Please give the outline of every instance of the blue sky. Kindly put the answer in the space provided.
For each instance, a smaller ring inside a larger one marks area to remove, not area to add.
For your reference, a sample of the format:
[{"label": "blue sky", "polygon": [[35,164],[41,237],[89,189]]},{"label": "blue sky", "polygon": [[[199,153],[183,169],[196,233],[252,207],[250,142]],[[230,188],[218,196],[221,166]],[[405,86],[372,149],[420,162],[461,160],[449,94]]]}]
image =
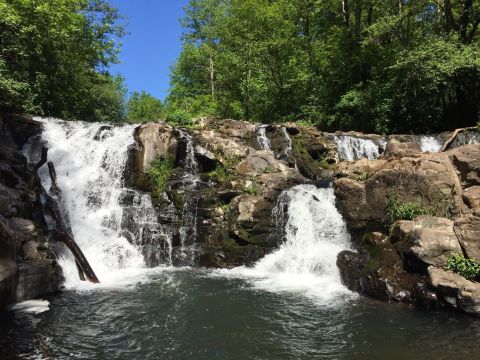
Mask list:
[{"label": "blue sky", "polygon": [[122,39],[123,46],[120,55],[120,64],[111,65],[111,73],[120,73],[125,77],[127,86],[130,92],[144,90],[163,100],[167,94],[169,83],[169,67],[174,64],[180,50],[180,36],[182,31],[179,20],[184,15],[183,8],[189,0],[109,0],[112,5],[119,9],[120,13],[126,17],[126,30],[129,34]]}]

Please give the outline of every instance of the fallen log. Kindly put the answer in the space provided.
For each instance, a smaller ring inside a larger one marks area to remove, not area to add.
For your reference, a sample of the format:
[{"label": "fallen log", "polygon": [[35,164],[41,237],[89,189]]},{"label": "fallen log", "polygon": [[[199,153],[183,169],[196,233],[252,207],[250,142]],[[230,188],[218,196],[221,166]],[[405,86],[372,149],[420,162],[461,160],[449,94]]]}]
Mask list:
[{"label": "fallen log", "polygon": [[450,146],[456,138],[460,132],[467,131],[477,130],[477,127],[467,127],[465,128],[459,128],[454,131],[450,137],[444,144],[442,150],[443,151],[447,151]]},{"label": "fallen log", "polygon": [[[51,192],[56,198],[49,195],[45,189],[41,185],[41,195],[43,198],[42,205],[44,209],[44,213],[45,221],[49,230],[56,238],[64,243],[70,250],[74,256],[79,276],[82,281],[86,279],[93,283],[99,283],[98,278],[78,245],[76,244],[64,206],[62,211],[59,204],[63,202],[63,194],[57,183],[57,179],[55,169],[52,162],[48,162],[49,173],[52,181]],[[37,170],[47,162],[47,149],[42,147],[42,158],[35,168]],[[35,173],[38,183],[41,184],[38,174]]]}]

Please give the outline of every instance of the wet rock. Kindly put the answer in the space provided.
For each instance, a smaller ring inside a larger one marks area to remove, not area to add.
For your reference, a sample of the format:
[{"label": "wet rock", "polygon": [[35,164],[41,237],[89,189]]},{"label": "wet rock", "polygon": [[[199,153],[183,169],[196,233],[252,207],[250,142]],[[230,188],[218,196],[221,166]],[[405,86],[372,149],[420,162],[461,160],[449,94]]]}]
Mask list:
[{"label": "wet rock", "polygon": [[195,148],[195,155],[198,162],[200,166],[201,172],[209,172],[215,170],[219,165],[220,167],[220,162],[216,159],[214,154],[212,152],[201,146],[197,145]]},{"label": "wet rock", "polygon": [[419,144],[415,142],[400,142],[395,139],[391,139],[387,144],[385,148],[384,156],[388,157],[393,156],[399,157],[414,156],[421,153],[421,148]]},{"label": "wet rock", "polygon": [[480,185],[480,143],[475,145],[467,145],[448,151],[448,155],[450,158],[456,169],[459,173],[463,188],[464,187],[470,187]]},{"label": "wet rock", "polygon": [[28,241],[22,246],[23,258],[24,260],[33,261],[38,261],[42,259],[42,258],[38,250],[38,246],[37,242],[33,241]]},{"label": "wet rock", "polygon": [[16,300],[17,302],[29,299],[32,299],[58,292],[57,283],[58,285],[58,273],[55,264],[51,261],[26,261],[18,264],[18,267],[16,277]]},{"label": "wet rock", "polygon": [[15,275],[17,270],[16,255],[18,246],[16,241],[14,232],[9,228],[7,220],[0,215],[0,310],[9,303],[13,301],[15,289]]},{"label": "wet rock", "polygon": [[476,213],[463,216],[455,221],[454,228],[456,234],[460,242],[461,246],[467,257],[477,259],[475,260],[480,261],[480,212],[476,212]]},{"label": "wet rock", "polygon": [[480,209],[480,186],[473,186],[468,188],[464,191],[462,196],[465,203],[469,208],[473,209],[478,208]]},{"label": "wet rock", "polygon": [[462,249],[453,228],[454,222],[448,219],[430,216],[418,216],[414,221],[398,221],[393,227],[390,241],[396,244],[406,262],[407,269],[419,273],[424,273],[427,267],[431,265],[438,267],[442,267],[446,265],[448,259],[453,255],[462,253]]},{"label": "wet rock", "polygon": [[29,239],[33,239],[37,236],[38,232],[37,232],[35,224],[32,220],[14,217],[9,219],[9,223],[11,228],[15,231],[17,235],[21,240],[25,241]]},{"label": "wet rock", "polygon": [[434,267],[429,267],[428,272],[430,284],[436,290],[437,294],[447,305],[459,310],[469,313],[479,315],[480,313],[480,284],[468,280],[453,272]]},{"label": "wet rock", "polygon": [[102,141],[109,137],[111,137],[113,134],[112,129],[113,131],[113,127],[110,125],[102,125],[94,136],[94,140],[98,141]]}]

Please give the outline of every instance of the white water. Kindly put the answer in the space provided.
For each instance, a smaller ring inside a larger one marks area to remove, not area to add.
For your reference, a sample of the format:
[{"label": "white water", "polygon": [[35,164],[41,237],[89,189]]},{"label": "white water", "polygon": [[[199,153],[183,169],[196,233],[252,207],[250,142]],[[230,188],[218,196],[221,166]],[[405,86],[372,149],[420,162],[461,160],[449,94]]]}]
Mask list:
[{"label": "white water", "polygon": [[[121,194],[125,192],[123,177],[127,162],[128,148],[134,141],[133,134],[135,126],[114,127],[101,136],[99,141],[94,139],[103,123],[66,122],[61,120],[36,118],[44,124],[42,139],[47,142],[48,152],[48,159],[55,164],[58,185],[63,192],[65,204],[68,211],[73,234],[77,243],[82,250],[101,282],[100,286],[120,286],[141,280],[145,266],[144,259],[139,248],[128,241],[122,228],[122,218],[124,209],[119,202]],[[87,282],[81,282],[72,256],[68,250],[59,260],[66,279],[65,288],[89,288],[95,286]],[[131,234],[134,244],[141,239],[143,229],[151,225],[154,220],[151,211],[154,211],[152,204],[144,198],[136,199],[142,209],[134,220],[137,224],[137,234]],[[38,171],[46,191],[50,189],[51,182],[46,165]]]},{"label": "white water", "polygon": [[271,150],[271,143],[266,134],[266,131],[267,125],[260,125],[257,129],[256,134],[257,132],[257,140],[262,150]]},{"label": "white water", "polygon": [[8,307],[9,312],[10,311],[17,311],[27,313],[39,314],[45,312],[49,310],[50,303],[46,300],[29,300],[22,302],[13,304]]},{"label": "white water", "polygon": [[198,211],[199,197],[194,193],[200,181],[199,172],[199,166],[195,156],[195,149],[193,137],[183,130],[179,130],[180,136],[185,142],[186,150],[184,165],[185,173],[183,177],[182,185],[183,189],[187,191],[184,201],[182,215],[182,222],[179,230],[181,246],[181,255],[187,265],[192,265],[195,258],[195,247],[198,234],[197,230],[198,224]]},{"label": "white water", "polygon": [[230,270],[220,270],[216,272],[222,276],[243,277],[251,280],[256,288],[274,292],[284,291],[299,293],[312,298],[323,304],[331,304],[334,299],[340,296],[351,295],[347,288],[342,285],[339,271],[336,265],[337,254],[341,251],[350,248],[350,237],[343,219],[335,205],[335,197],[332,188],[318,188],[312,185],[299,185],[282,193],[273,212],[273,218],[279,227],[284,227],[285,241],[278,250],[259,260],[253,268],[241,267]]},{"label": "white water", "polygon": [[376,159],[380,156],[379,146],[369,139],[365,139],[346,135],[335,135],[333,139],[337,147],[337,150],[341,160],[351,161],[361,159],[359,158]]},{"label": "white water", "polygon": [[427,152],[436,153],[440,151],[442,147],[442,144],[433,136],[422,136],[420,139],[420,144],[422,152]]}]

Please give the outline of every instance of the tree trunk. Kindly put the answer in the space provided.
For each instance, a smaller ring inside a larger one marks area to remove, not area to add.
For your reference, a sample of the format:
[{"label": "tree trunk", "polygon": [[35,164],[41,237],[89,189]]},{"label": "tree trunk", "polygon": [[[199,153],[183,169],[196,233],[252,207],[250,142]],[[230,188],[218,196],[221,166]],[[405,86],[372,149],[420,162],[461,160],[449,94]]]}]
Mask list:
[{"label": "tree trunk", "polygon": [[209,61],[209,73],[210,77],[211,93],[212,99],[215,103],[215,73],[214,62],[212,57],[210,54]]},{"label": "tree trunk", "polygon": [[343,0],[342,3],[342,10],[344,21],[345,26],[348,28],[350,27],[350,13],[349,0]]},{"label": "tree trunk", "polygon": [[466,128],[460,128],[455,130],[450,137],[445,143],[443,146],[442,151],[444,151],[448,150],[448,149],[456,138],[460,132],[465,131],[469,131],[478,129],[475,127],[468,127]]}]

